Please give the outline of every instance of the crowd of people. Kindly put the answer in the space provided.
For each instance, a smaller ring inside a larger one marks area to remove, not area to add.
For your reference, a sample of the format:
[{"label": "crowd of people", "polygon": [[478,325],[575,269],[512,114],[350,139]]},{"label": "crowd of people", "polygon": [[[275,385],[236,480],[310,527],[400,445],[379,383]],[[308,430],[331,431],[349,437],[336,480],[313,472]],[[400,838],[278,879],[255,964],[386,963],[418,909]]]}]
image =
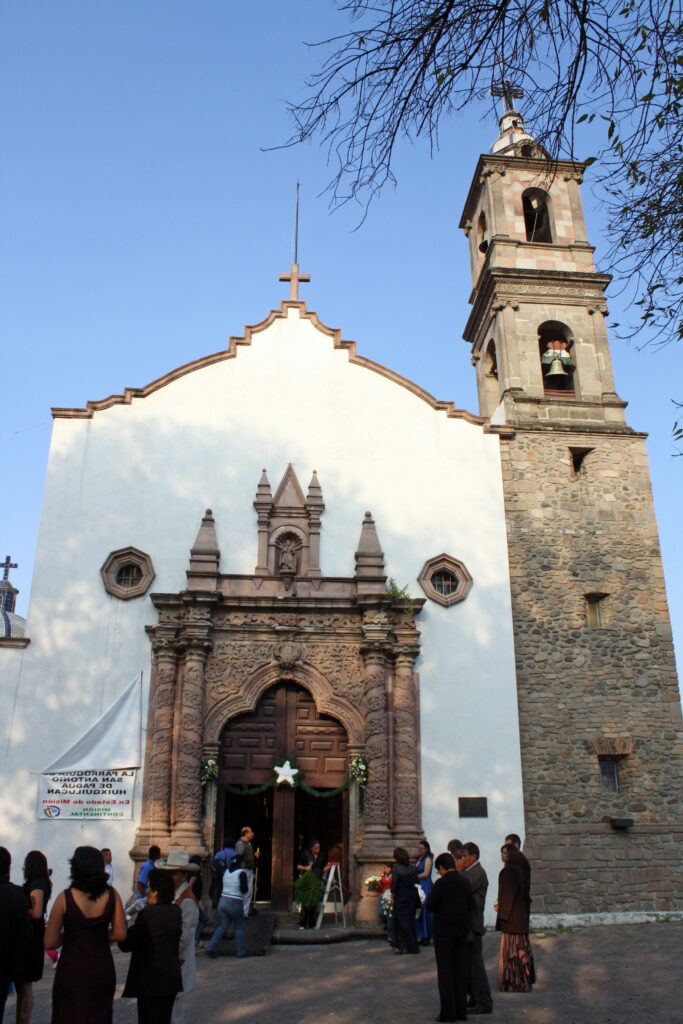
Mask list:
[{"label": "crowd of people", "polygon": [[[428,840],[419,841],[416,859],[411,861],[408,851],[401,847],[395,848],[393,863],[387,863],[376,887],[380,894],[391,893],[391,900],[381,895],[378,914],[385,922],[388,942],[396,955],[420,953],[420,946],[434,945],[440,1006],[437,1021],[465,1021],[468,1015],[485,1015],[493,1013],[493,1001],[483,956],[484,914],[488,885],[487,875],[479,859],[480,851],[476,843],[451,839],[447,851],[434,858]],[[520,837],[514,833],[507,836],[501,850],[502,867],[498,879],[498,894],[494,906],[496,913],[496,929],[502,933],[498,965],[498,990],[509,992],[529,992],[535,982],[535,969],[529,938],[531,872],[529,862],[522,852]],[[433,869],[439,877],[432,882]]]},{"label": "crowd of people", "polygon": [[[80,846],[70,860],[70,886],[58,894],[47,914],[52,894],[51,871],[42,851],[30,851],[23,861],[24,886],[10,883],[11,855],[0,846],[0,1024],[11,984],[16,992],[16,1023],[29,1024],[33,1007],[33,983],[42,978],[46,953],[55,969],[52,997],[52,1024],[111,1024],[116,977],[110,943],[131,954],[123,996],[136,999],[140,1024],[184,1024],[184,995],[196,986],[195,952],[208,919],[201,906],[200,858],[172,849],[164,859],[158,846],[152,846],[137,876],[134,899],[126,909],[115,887],[111,850]],[[438,1021],[459,1021],[493,1012],[492,996],[483,957],[484,914],[488,883],[476,843],[450,840],[447,851],[434,857],[427,839],[421,839],[414,859],[405,848],[397,847],[376,886],[382,895],[378,913],[385,922],[389,944],[396,955],[420,953],[420,946],[434,945],[440,1006]],[[529,992],[536,979],[529,934],[531,870],[517,834],[508,834],[501,849],[502,868],[498,877],[496,930],[502,932],[498,966],[498,990],[509,992]],[[256,914],[253,904],[255,858],[253,830],[245,825],[234,845],[226,844],[214,857],[210,867],[212,903],[220,919],[207,946],[207,956],[214,958],[221,939],[232,929],[239,958],[245,956],[245,918]],[[331,850],[325,863],[318,840],[301,843],[295,858],[298,876],[319,879],[342,859],[341,846]],[[300,928],[314,926],[316,913],[302,906]]]},{"label": "crowd of people", "polygon": [[162,860],[158,846],[152,846],[136,882],[137,899],[126,912],[118,891],[114,888],[111,850],[80,845],[70,858],[70,886],[58,894],[47,917],[48,905],[52,895],[51,873],[45,855],[39,851],[28,852],[23,863],[24,885],[20,887],[10,882],[11,854],[0,846],[0,1024],[11,985],[15,987],[17,1024],[30,1024],[33,1007],[33,983],[42,978],[46,952],[56,969],[52,989],[52,1024],[112,1024],[116,978],[111,944],[116,941],[120,949],[131,954],[123,996],[136,999],[140,1024],[184,1024],[184,995],[196,986],[195,936],[199,918],[195,883],[200,867],[197,857],[193,862],[185,851],[173,850]]}]

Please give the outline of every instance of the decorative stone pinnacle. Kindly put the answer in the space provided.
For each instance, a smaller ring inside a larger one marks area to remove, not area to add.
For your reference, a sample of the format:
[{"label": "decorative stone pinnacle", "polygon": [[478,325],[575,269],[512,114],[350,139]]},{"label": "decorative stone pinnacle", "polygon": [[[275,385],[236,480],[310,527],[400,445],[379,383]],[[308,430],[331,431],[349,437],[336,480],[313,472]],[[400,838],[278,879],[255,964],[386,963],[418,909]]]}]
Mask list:
[{"label": "decorative stone pinnacle", "polygon": [[355,576],[359,579],[385,580],[384,567],[384,556],[376,530],[374,521],[370,511],[366,511],[357,550],[355,554],[356,567]]}]

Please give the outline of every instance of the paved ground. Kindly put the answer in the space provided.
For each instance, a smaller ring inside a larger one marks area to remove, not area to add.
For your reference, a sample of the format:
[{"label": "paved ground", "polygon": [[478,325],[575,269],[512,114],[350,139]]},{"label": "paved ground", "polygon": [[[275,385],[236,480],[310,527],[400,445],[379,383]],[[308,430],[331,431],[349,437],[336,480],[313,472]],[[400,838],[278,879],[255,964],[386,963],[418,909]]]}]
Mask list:
[{"label": "paved ground", "polygon": [[[432,1021],[438,1011],[433,950],[422,950],[420,957],[393,957],[386,943],[378,939],[360,939],[328,946],[275,946],[267,956],[240,960],[230,957],[211,960],[198,953],[199,988],[186,997],[186,1024],[417,1024]],[[484,1019],[497,1024],[683,1024],[683,922],[654,924],[613,926],[531,935],[539,979],[534,991],[529,994],[494,994],[494,1014]],[[118,999],[125,976],[127,956],[116,952],[118,985],[114,1013],[115,1024],[135,1024],[135,1001]],[[36,999],[33,1024],[50,1024],[49,1002],[53,973],[48,965],[43,980],[35,985]],[[494,989],[499,937],[490,932],[485,938],[485,957]],[[9,998],[4,1023],[14,1022],[14,997]]]}]

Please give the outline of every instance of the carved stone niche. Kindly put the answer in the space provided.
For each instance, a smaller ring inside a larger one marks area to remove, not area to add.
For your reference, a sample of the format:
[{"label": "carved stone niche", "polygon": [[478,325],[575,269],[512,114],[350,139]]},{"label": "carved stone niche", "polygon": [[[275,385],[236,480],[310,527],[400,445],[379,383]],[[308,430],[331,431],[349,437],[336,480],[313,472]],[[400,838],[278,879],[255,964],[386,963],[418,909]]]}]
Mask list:
[{"label": "carved stone niche", "polygon": [[321,490],[315,470],[305,498],[293,467],[290,463],[273,498],[265,469],[259,483],[254,503],[258,516],[258,563],[255,570],[256,575],[280,576],[286,580],[302,576],[321,577],[319,561],[320,537],[320,518],[324,508]]}]

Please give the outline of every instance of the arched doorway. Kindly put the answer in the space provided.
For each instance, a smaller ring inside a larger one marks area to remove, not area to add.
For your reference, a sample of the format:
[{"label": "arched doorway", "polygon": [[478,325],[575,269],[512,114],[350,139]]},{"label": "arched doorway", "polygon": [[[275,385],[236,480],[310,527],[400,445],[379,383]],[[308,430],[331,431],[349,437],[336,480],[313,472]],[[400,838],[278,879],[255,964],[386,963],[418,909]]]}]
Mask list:
[{"label": "arched doorway", "polygon": [[[246,790],[268,783],[273,777],[273,767],[288,758],[299,768],[307,785],[318,790],[332,790],[343,784],[348,777],[347,734],[343,726],[331,716],[319,714],[310,692],[292,682],[281,682],[267,690],[260,699],[254,712],[237,716],[226,724],[220,736],[218,782]],[[256,832],[255,845],[260,850],[256,899],[271,899],[274,909],[287,910],[291,907],[291,887],[295,872],[295,855],[301,836],[307,842],[313,835],[321,841],[323,856],[336,843],[342,843],[345,851],[344,861],[348,864],[348,791],[329,798],[316,797],[285,785],[252,795],[220,789],[217,805],[216,843],[236,838],[241,827],[248,823]]]}]

